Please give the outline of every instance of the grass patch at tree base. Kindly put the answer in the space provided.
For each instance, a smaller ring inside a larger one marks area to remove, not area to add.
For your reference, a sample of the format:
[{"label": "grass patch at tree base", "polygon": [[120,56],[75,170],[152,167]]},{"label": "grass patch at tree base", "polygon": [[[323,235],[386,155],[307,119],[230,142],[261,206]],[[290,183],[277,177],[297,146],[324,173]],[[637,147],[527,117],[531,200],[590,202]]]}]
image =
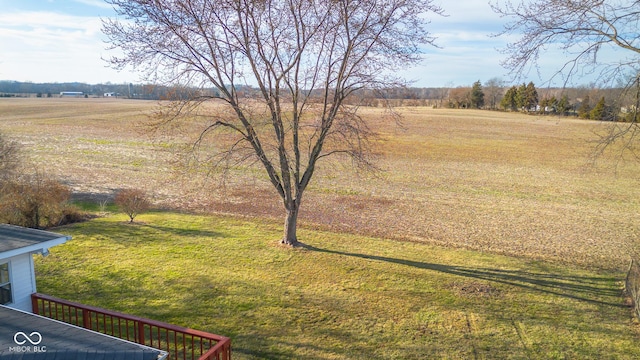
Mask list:
[{"label": "grass patch at tree base", "polygon": [[639,358],[638,325],[622,295],[623,273],[592,270],[463,250],[454,250],[428,245],[322,231],[299,230],[298,236],[305,246],[293,249],[280,247],[281,224],[267,220],[250,220],[216,216],[198,216],[164,212],[139,215],[140,225],[126,224],[126,216],[116,215],[58,228],[59,232],[73,236],[72,240],[51,250],[51,255],[45,258],[37,257],[36,266],[39,292],[71,300],[231,337],[234,359],[379,359],[470,358]]}]

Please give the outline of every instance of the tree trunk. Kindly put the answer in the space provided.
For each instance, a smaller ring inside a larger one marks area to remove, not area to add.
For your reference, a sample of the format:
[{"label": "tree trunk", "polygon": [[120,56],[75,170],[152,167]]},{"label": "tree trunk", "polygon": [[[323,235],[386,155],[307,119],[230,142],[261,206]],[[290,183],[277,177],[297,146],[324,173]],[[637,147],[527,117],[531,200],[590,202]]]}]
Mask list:
[{"label": "tree trunk", "polygon": [[297,219],[298,215],[299,205],[293,204],[287,211],[284,226],[284,236],[280,243],[294,247],[300,244],[299,243],[297,237]]}]

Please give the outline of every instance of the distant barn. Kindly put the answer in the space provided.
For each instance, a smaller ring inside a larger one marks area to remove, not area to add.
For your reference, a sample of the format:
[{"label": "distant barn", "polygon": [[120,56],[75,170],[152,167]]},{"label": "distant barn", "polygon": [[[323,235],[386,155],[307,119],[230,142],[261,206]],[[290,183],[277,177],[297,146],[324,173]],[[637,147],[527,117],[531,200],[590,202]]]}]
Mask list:
[{"label": "distant barn", "polygon": [[60,93],[60,97],[68,96],[73,97],[79,97],[83,96],[83,92],[67,91],[63,91],[61,92]]}]

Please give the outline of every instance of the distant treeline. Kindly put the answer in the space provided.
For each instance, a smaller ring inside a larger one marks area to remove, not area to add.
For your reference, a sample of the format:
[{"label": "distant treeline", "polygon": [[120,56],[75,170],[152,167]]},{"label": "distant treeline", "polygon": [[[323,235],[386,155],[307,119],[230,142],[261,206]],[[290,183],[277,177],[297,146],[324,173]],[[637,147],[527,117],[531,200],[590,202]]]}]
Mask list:
[{"label": "distant treeline", "polygon": [[[182,98],[195,94],[196,90],[190,89],[144,84],[90,84],[74,82],[68,83],[41,83],[10,81],[0,81],[0,97],[59,97],[62,92],[79,92],[90,97],[102,97],[106,95],[126,98],[156,100],[163,99]],[[448,93],[449,88],[398,88],[380,92],[368,92],[359,94],[368,97],[382,97],[390,99],[428,99],[433,100],[444,99]],[[249,86],[243,86],[236,90],[242,95],[249,96],[260,95],[259,89]],[[197,90],[200,94],[215,95],[218,91],[211,89]]]},{"label": "distant treeline", "polygon": [[576,116],[584,119],[614,121],[628,121],[635,122],[639,120],[640,94],[636,88],[599,88],[595,87],[557,88],[536,88],[533,82],[516,86],[506,87],[488,83],[482,84],[478,81],[469,87],[459,87],[450,89],[440,106],[454,108],[470,108],[520,112],[534,114]]},{"label": "distant treeline", "polygon": [[[382,90],[360,90],[352,101],[369,106],[380,106],[385,103],[390,103],[395,106],[420,106],[462,108],[472,108],[570,116],[575,116],[597,120],[618,120],[622,118],[633,121],[637,118],[638,97],[616,88],[600,89],[593,87],[559,88],[538,88],[532,83],[509,87],[497,79],[491,79],[483,84],[479,81],[467,87],[451,87],[429,88],[406,87]],[[9,81],[0,81],[0,97],[56,97],[65,96],[88,97],[114,97],[151,100],[178,99],[186,99],[201,95],[216,96],[218,90],[185,88],[143,84],[102,84],[92,85],[84,83],[40,83]],[[261,97],[259,89],[249,86],[244,86],[236,89],[240,96]],[[310,96],[315,97],[313,91]]]},{"label": "distant treeline", "polygon": [[80,95],[88,97],[117,97],[135,99],[155,100],[171,98],[181,98],[189,95],[193,91],[191,90],[164,86],[135,84],[98,84],[94,85],[90,84],[74,82],[68,83],[40,83],[9,81],[0,81],[0,97],[60,97],[62,93],[83,93]]}]

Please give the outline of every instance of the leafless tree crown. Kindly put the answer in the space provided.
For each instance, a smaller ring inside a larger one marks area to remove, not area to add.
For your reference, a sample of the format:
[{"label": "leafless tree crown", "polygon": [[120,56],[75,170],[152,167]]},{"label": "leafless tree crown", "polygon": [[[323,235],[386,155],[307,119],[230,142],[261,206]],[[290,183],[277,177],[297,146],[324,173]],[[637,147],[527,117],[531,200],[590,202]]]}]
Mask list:
[{"label": "leafless tree crown", "polygon": [[[434,40],[425,29],[424,14],[442,13],[430,0],[257,0],[110,0],[121,19],[105,20],[103,29],[113,47],[122,50],[122,56],[109,59],[112,65],[119,68],[130,66],[146,73],[150,78],[213,90],[198,93],[198,104],[205,99],[218,98],[225,104],[225,109],[204,114],[206,122],[195,149],[210,135],[226,136],[227,147],[209,159],[215,163],[253,159],[262,164],[271,182],[283,200],[286,212],[296,214],[304,191],[312,176],[318,160],[333,154],[346,154],[360,164],[369,164],[366,155],[368,128],[357,113],[357,108],[350,99],[364,91],[402,84],[393,72],[419,61],[420,46],[432,44]],[[192,104],[175,105],[173,114],[184,113]],[[173,120],[177,116],[164,116]]]},{"label": "leafless tree crown", "polygon": [[[573,77],[578,77],[596,71],[600,72],[600,80],[616,86],[615,81],[626,80],[637,77],[640,66],[640,1],[621,0],[535,0],[513,3],[509,1],[503,3],[497,2],[492,4],[493,10],[511,20],[500,35],[510,34],[520,37],[508,45],[505,51],[508,56],[504,63],[506,67],[520,74],[528,72],[549,49],[558,48],[564,51],[568,57],[568,62],[555,74],[564,78],[565,83]],[[605,54],[602,50],[606,48],[611,51]]]},{"label": "leafless tree crown", "polygon": [[10,140],[7,136],[0,132],[0,186],[2,181],[12,176],[15,171],[21,162],[20,145],[16,141]]}]

